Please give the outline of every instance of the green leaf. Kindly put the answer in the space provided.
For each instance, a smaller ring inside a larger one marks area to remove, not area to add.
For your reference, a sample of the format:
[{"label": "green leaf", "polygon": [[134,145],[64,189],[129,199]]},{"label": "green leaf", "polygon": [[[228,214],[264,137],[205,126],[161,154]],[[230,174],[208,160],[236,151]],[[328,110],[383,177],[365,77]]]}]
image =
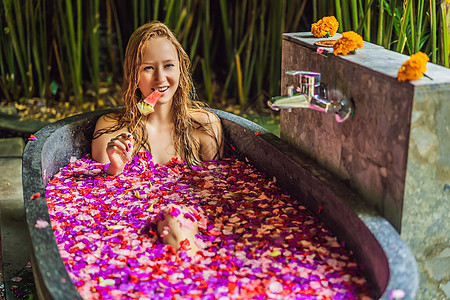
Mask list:
[{"label": "green leaf", "polygon": [[53,80],[50,84],[51,91],[54,96],[57,93],[58,89],[58,84],[54,81]]}]

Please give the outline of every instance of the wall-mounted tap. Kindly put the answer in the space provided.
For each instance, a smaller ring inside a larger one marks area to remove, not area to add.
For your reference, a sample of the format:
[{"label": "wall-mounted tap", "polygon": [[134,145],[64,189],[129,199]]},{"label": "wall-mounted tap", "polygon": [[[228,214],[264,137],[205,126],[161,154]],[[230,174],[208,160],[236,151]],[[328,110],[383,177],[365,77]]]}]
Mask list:
[{"label": "wall-mounted tap", "polygon": [[346,98],[339,100],[333,100],[327,99],[327,91],[325,85],[320,83],[321,77],[321,73],[302,71],[286,71],[286,74],[291,75],[300,75],[300,85],[296,88],[297,93],[294,94],[294,85],[287,85],[287,95],[274,97],[269,101],[267,103],[270,108],[277,111],[281,109],[286,109],[290,111],[295,108],[305,108],[315,110],[326,113],[336,113],[336,122],[342,122],[352,116],[354,111],[354,107],[352,101]]}]

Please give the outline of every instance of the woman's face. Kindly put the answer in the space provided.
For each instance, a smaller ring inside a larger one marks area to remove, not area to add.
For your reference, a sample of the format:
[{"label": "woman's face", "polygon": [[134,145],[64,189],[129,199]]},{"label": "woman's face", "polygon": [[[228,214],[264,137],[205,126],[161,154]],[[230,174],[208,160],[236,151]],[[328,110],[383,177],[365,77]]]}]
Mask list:
[{"label": "woman's face", "polygon": [[144,98],[156,90],[160,91],[163,94],[157,104],[170,103],[179,85],[180,73],[180,67],[177,52],[175,47],[167,38],[159,37],[155,37],[150,39],[144,47],[141,66],[139,72],[139,86]]}]

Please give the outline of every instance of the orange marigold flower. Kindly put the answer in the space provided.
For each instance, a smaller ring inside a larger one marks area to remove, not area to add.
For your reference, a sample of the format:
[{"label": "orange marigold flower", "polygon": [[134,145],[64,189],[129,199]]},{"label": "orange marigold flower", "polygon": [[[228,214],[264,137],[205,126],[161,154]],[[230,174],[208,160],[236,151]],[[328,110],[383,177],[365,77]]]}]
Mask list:
[{"label": "orange marigold flower", "polygon": [[346,55],[356,50],[356,49],[364,47],[364,45],[362,37],[358,34],[352,31],[348,31],[343,33],[341,38],[340,38],[334,43],[333,48],[333,53],[336,55],[340,54],[345,55]]},{"label": "orange marigold flower", "polygon": [[327,36],[325,37],[330,37],[334,36],[338,29],[339,25],[338,21],[337,20],[334,16],[328,16],[330,17],[325,17],[321,19],[317,22],[312,24],[311,27],[311,33],[312,33],[314,37],[321,38]]},{"label": "orange marigold flower", "polygon": [[427,70],[426,66],[429,59],[427,55],[421,52],[416,53],[411,55],[409,60],[404,63],[399,70],[397,77],[398,81],[417,80],[424,75]]}]

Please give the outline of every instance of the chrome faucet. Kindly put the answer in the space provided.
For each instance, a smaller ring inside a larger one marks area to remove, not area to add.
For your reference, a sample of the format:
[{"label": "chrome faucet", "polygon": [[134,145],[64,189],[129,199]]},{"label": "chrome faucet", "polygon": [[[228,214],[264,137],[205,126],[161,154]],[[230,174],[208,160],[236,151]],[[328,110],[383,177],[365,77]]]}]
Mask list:
[{"label": "chrome faucet", "polygon": [[333,100],[327,99],[327,91],[325,85],[320,82],[321,78],[321,73],[302,71],[286,71],[286,74],[291,75],[300,75],[300,86],[296,88],[297,93],[294,95],[294,85],[287,85],[287,95],[274,97],[270,101],[266,102],[271,109],[277,111],[281,109],[286,109],[289,111],[296,108],[305,108],[319,111],[325,113],[335,113],[336,121],[339,122],[343,122],[353,115],[354,111],[354,107],[352,101],[346,98],[339,100]]}]

